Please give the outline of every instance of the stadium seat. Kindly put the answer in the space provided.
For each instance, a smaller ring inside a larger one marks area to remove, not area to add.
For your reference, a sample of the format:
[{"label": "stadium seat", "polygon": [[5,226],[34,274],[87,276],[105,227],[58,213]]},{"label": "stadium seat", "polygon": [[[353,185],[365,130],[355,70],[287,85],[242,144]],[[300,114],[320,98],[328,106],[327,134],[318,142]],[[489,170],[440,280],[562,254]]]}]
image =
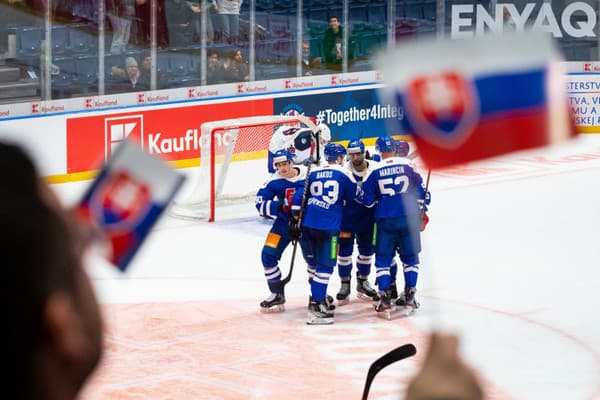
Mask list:
[{"label": "stadium seat", "polygon": [[[367,17],[367,4],[351,4],[349,8],[349,14],[348,19],[350,23],[357,22],[367,22],[368,18]],[[341,19],[341,16],[337,17]]]},{"label": "stadium seat", "polygon": [[75,74],[77,78],[77,86],[82,92],[87,93],[96,90],[98,82],[98,57],[95,55],[78,55],[74,57],[74,62]]},{"label": "stadium seat", "polygon": [[367,12],[367,17],[368,23],[372,25],[385,26],[387,21],[386,20],[386,3],[375,3],[368,6]]},{"label": "stadium seat", "polygon": [[97,43],[98,39],[92,32],[89,26],[85,24],[74,24],[69,27],[69,48],[71,52],[75,53],[79,53],[92,54],[96,52]]},{"label": "stadium seat", "polygon": [[52,98],[65,98],[77,82],[77,75],[75,69],[74,58],[67,56],[57,56],[52,61],[54,72],[51,76]]},{"label": "stadium seat", "polygon": [[68,46],[69,41],[68,36],[69,36],[68,27],[63,25],[53,25],[51,31],[51,38],[52,54],[64,54]]},{"label": "stadium seat", "polygon": [[17,58],[23,61],[28,65],[39,65],[39,57],[41,52],[42,30],[38,27],[18,27],[16,30],[17,52]]},{"label": "stadium seat", "polygon": [[273,64],[271,65],[261,65],[259,68],[259,79],[266,80],[275,79],[279,79],[289,77],[293,75],[290,70],[290,69],[287,65],[277,64]]}]

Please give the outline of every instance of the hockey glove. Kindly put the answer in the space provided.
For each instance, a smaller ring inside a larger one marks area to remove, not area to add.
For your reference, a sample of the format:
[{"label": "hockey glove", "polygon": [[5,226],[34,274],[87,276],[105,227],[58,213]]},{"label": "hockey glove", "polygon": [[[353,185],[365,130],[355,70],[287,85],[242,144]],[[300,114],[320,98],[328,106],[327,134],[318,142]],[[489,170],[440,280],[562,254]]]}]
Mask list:
[{"label": "hockey glove", "polygon": [[298,220],[294,218],[290,218],[289,225],[289,234],[291,238],[292,241],[297,241],[300,239],[301,235],[301,229]]},{"label": "hockey glove", "polygon": [[426,212],[424,212],[422,218],[420,226],[420,230],[422,233],[425,229],[429,221],[429,218]]},{"label": "hockey glove", "polygon": [[278,202],[278,206],[277,206],[279,214],[284,214],[290,211],[291,209],[290,204],[287,198],[284,198]]}]

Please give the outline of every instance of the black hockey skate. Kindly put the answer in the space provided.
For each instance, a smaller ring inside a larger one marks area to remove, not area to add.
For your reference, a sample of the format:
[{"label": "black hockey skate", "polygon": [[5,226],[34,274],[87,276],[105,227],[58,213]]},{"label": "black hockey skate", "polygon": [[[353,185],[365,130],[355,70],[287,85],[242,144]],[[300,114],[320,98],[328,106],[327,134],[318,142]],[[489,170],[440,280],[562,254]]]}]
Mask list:
[{"label": "black hockey skate", "polygon": [[395,306],[392,304],[389,290],[379,293],[379,300],[375,306],[375,310],[378,317],[383,318],[390,320],[392,319],[392,314],[395,310]]},{"label": "black hockey skate", "polygon": [[359,299],[371,301],[379,301],[379,296],[376,291],[370,284],[368,279],[364,279],[357,276],[357,284],[356,288],[357,292],[357,296]]},{"label": "black hockey skate", "polygon": [[281,293],[272,293],[269,297],[260,303],[260,311],[263,313],[270,313],[281,312],[285,311],[285,296]]},{"label": "black hockey skate", "polygon": [[404,291],[396,301],[396,305],[399,306],[404,307],[410,314],[414,312],[420,306],[419,302],[415,298],[416,288],[412,287],[405,287]]},{"label": "black hockey skate", "polygon": [[326,295],[325,301],[325,305],[326,305],[328,310],[331,311],[335,310],[336,306],[335,306],[333,297],[330,295]]},{"label": "black hockey skate", "polygon": [[325,301],[321,302],[314,301],[309,297],[308,314],[307,324],[312,325],[325,325],[334,323],[334,314],[328,310],[328,307]]},{"label": "black hockey skate", "polygon": [[393,301],[394,300],[398,298],[398,294],[396,282],[395,281],[390,284],[390,297]]},{"label": "black hockey skate", "polygon": [[349,302],[349,298],[351,289],[350,288],[350,280],[349,278],[347,279],[342,279],[340,289],[336,296],[338,306],[348,304]]}]

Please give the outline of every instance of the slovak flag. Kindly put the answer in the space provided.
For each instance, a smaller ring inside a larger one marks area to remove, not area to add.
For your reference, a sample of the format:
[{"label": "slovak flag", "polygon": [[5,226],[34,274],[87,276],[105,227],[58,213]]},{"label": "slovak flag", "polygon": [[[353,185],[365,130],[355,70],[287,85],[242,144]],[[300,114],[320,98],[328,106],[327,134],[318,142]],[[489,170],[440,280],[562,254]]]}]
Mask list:
[{"label": "slovak flag", "polygon": [[119,146],[85,194],[76,211],[79,216],[102,234],[103,240],[108,246],[108,259],[123,272],[126,268],[153,226],[183,183],[185,177],[170,168],[167,164],[145,152],[132,142],[126,141]]},{"label": "slovak flag", "polygon": [[403,107],[404,117],[401,122],[405,132],[413,136],[421,158],[429,168],[439,168],[494,156],[513,151],[547,145],[575,136],[576,132],[567,101],[564,74],[561,70],[559,51],[554,48],[550,35],[538,32],[489,35],[467,39],[414,41],[399,47],[380,60],[386,86],[381,91],[384,98]]}]

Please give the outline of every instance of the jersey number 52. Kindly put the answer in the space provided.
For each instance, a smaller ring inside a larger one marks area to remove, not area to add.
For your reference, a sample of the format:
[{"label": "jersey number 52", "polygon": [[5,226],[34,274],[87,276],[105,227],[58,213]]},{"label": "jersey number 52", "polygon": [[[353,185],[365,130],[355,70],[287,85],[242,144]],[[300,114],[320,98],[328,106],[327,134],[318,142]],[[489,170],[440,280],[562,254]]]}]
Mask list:
[{"label": "jersey number 52", "polygon": [[394,178],[387,178],[378,180],[380,192],[383,195],[393,196],[404,193],[408,190],[409,185],[409,181],[408,177],[404,175],[401,175]]}]

